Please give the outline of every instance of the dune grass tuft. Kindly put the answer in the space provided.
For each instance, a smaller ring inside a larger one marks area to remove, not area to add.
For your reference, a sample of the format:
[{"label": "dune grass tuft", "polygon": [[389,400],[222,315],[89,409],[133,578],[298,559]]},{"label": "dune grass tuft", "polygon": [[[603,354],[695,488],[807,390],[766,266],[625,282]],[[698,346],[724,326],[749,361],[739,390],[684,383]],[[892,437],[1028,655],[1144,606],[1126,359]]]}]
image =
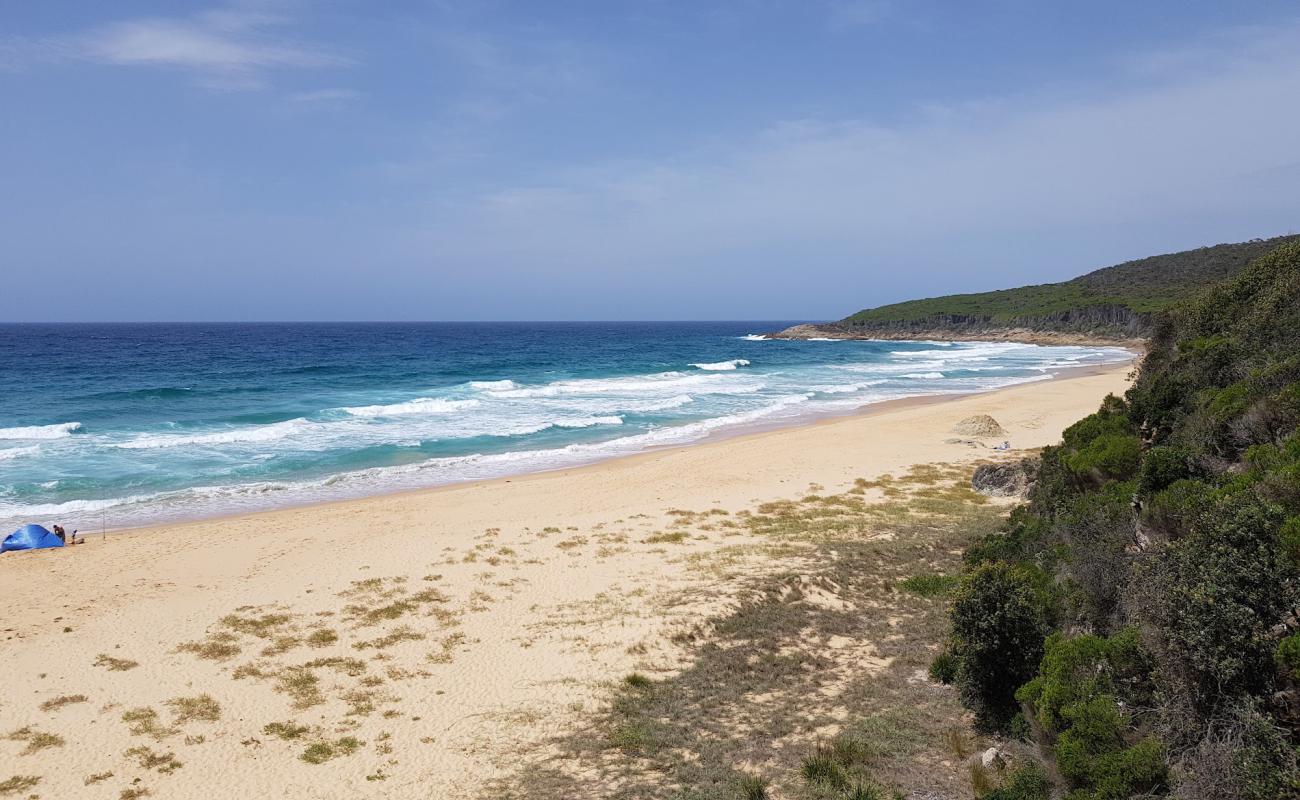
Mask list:
[{"label": "dune grass tuft", "polygon": [[258,616],[241,616],[237,614],[230,614],[222,618],[220,622],[224,627],[236,632],[264,639],[271,639],[280,634],[280,630],[292,620],[291,616],[283,613],[271,613]]},{"label": "dune grass tuft", "polygon": [[147,735],[159,741],[177,733],[175,729],[162,726],[157,711],[150,707],[137,707],[123,713],[122,720],[127,723],[129,732],[134,735]]},{"label": "dune grass tuft", "polygon": [[321,764],[334,758],[352,754],[364,743],[353,737],[343,737],[335,741],[320,741],[312,744],[300,755],[300,759],[311,764]]},{"label": "dune grass tuft", "polygon": [[87,702],[88,698],[84,695],[80,694],[74,695],[66,695],[50,699],[43,702],[40,705],[41,710],[48,712],[57,710],[69,705]]},{"label": "dune grass tuft", "polygon": [[26,726],[11,732],[4,737],[10,740],[25,742],[26,746],[20,755],[30,755],[45,749],[65,746],[65,740],[60,735],[40,731],[30,726]]},{"label": "dune grass tuft", "polygon": [[221,708],[219,703],[209,695],[204,694],[193,697],[179,697],[169,700],[165,703],[172,709],[175,719],[175,724],[181,725],[191,721],[215,722],[221,718]]},{"label": "dune grass tuft", "polygon": [[102,653],[98,655],[92,665],[104,667],[110,671],[126,671],[139,666],[138,662],[128,659],[124,659],[116,658]]},{"label": "dune grass tuft", "polygon": [[758,776],[745,776],[740,780],[738,785],[739,795],[742,800],[769,800],[769,796],[768,789],[769,785],[768,781]]},{"label": "dune grass tuft", "polygon": [[0,796],[9,796],[33,788],[39,784],[42,778],[38,776],[31,776],[15,775],[5,780],[0,782]]},{"label": "dune grass tuft", "polygon": [[288,741],[300,739],[307,734],[311,730],[306,726],[298,725],[292,722],[272,722],[264,726],[263,731],[264,734]]},{"label": "dune grass tuft", "polygon": [[294,708],[302,709],[323,703],[324,699],[319,686],[319,678],[308,665],[287,667],[277,676],[275,689],[290,696]]},{"label": "dune grass tuft", "polygon": [[628,686],[637,689],[648,689],[652,688],[653,684],[652,680],[643,674],[634,672],[628,675],[624,678],[624,683]]},{"label": "dune grass tuft", "polygon": [[415,631],[407,626],[400,626],[392,631],[375,639],[355,642],[352,647],[359,650],[372,649],[385,649],[401,642],[424,640],[424,634]]},{"label": "dune grass tuft", "polygon": [[169,774],[182,767],[183,765],[172,752],[158,753],[146,746],[136,746],[125,751],[123,755],[127,758],[135,761],[144,770],[155,770],[162,774]]},{"label": "dune grass tuft", "polygon": [[225,661],[243,652],[239,646],[230,641],[214,637],[201,641],[187,642],[179,645],[177,649],[182,652],[190,652],[203,659],[218,661]]},{"label": "dune grass tuft", "polygon": [[315,648],[325,647],[338,641],[338,635],[333,629],[318,629],[305,638],[308,645]]},{"label": "dune grass tuft", "polygon": [[461,633],[454,633],[443,638],[440,643],[441,650],[430,653],[426,658],[433,663],[452,663],[455,648],[463,642],[466,637]]},{"label": "dune grass tuft", "polygon": [[926,598],[944,597],[955,588],[958,582],[957,576],[928,573],[923,573],[906,578],[898,584],[899,588],[907,592]]}]

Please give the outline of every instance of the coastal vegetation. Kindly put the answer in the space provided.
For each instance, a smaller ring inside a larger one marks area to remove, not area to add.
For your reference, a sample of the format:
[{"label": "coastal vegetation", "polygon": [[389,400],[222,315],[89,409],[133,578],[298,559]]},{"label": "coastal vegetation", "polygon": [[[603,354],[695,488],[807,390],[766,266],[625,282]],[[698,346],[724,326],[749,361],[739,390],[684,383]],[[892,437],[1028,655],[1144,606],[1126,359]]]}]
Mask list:
[{"label": "coastal vegetation", "polygon": [[998,532],[985,536],[965,552],[963,574],[952,596],[949,643],[930,674],[955,684],[979,731],[1023,742],[1017,762],[984,797],[1047,800],[1055,787],[1073,800],[1113,800],[1166,794],[1192,800],[1300,797],[1296,743],[1300,725],[1300,427],[1300,241],[1276,246],[1226,282],[1162,312],[1153,323],[1149,353],[1125,398],[1109,396],[1097,412],[1066,429],[1061,444],[1044,450],[1027,504],[1016,509]]},{"label": "coastal vegetation", "polygon": [[1178,304],[1192,300],[1211,287],[1241,272],[1251,260],[1297,237],[1293,236],[1214,246],[1146,258],[1100,269],[1064,282],[977,293],[953,295],[903,302],[862,310],[843,319],[837,326],[859,334],[956,331],[966,333],[983,330],[1018,329],[1080,333],[1103,337],[1130,338],[1149,334],[1158,315]]},{"label": "coastal vegetation", "polygon": [[[725,531],[745,541],[690,559],[723,606],[716,613],[687,621],[668,636],[685,657],[678,667],[648,659],[609,687],[605,704],[585,712],[581,729],[554,737],[540,758],[506,780],[490,784],[481,796],[544,799],[574,796],[634,798],[799,798],[803,800],[892,800],[897,797],[957,797],[969,792],[968,764],[980,742],[960,726],[961,711],[955,692],[929,681],[925,672],[944,628],[945,597],[960,570],[960,546],[995,530],[1005,509],[970,489],[965,467],[924,464],[903,475],[857,481],[843,493],[828,493],[816,486],[801,498],[767,503],[739,512],[674,510],[672,528],[679,531]],[[670,605],[700,600],[698,586],[685,598],[666,598]]]}]

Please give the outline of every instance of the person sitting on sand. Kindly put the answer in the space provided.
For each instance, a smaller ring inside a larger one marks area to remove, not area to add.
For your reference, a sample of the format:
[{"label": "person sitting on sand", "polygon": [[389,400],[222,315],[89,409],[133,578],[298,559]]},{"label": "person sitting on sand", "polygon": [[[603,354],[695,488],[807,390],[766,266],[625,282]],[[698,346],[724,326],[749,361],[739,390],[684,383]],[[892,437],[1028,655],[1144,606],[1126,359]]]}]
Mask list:
[{"label": "person sitting on sand", "polygon": [[70,540],[68,543],[72,545],[77,545],[85,543],[85,537],[77,537],[77,530],[74,529],[70,536]]},{"label": "person sitting on sand", "polygon": [[53,532],[62,543],[67,544],[67,541],[65,531],[60,525],[53,525]]}]

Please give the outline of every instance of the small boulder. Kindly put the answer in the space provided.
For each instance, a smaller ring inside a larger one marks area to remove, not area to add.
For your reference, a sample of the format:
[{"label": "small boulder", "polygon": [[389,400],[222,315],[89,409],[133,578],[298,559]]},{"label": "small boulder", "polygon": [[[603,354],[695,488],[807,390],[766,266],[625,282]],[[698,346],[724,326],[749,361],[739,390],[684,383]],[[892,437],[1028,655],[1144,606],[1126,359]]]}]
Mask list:
[{"label": "small boulder", "polygon": [[1003,753],[997,747],[991,747],[980,754],[980,760],[982,765],[985,769],[996,770],[1002,770],[1006,765],[1006,759]]},{"label": "small boulder", "polygon": [[985,438],[1004,436],[1006,432],[994,418],[986,414],[980,414],[963,419],[954,426],[953,431],[966,436]]},{"label": "small boulder", "polygon": [[998,497],[1026,497],[1035,478],[1036,462],[1032,459],[1023,459],[1016,462],[1006,462],[987,464],[977,467],[972,478],[972,489],[987,496]]}]

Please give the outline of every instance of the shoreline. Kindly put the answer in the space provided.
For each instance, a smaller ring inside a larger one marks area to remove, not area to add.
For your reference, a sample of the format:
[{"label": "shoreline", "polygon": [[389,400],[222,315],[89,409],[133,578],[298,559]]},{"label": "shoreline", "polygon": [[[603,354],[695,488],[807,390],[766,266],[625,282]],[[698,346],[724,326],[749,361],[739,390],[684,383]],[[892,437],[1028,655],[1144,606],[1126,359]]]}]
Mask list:
[{"label": "shoreline", "polygon": [[1047,377],[983,391],[925,394],[881,401],[838,412],[831,412],[783,421],[762,421],[712,432],[693,442],[654,445],[636,452],[612,455],[574,464],[509,474],[488,478],[477,478],[420,486],[375,491],[357,495],[289,503],[263,508],[171,517],[136,525],[78,529],[76,533],[87,538],[112,534],[116,536],[257,516],[429,493],[486,484],[519,482],[534,477],[599,468],[605,465],[666,452],[706,447],[729,441],[825,425],[848,419],[879,414],[897,410],[956,401],[967,398],[990,396],[1030,385],[1051,383],[1107,373],[1120,368],[1131,368],[1142,356],[1142,352],[1126,346],[1133,356],[1130,361],[1062,368]]},{"label": "shoreline", "polygon": [[[557,737],[585,727],[607,705],[611,685],[633,671],[663,678],[688,668],[699,622],[737,607],[746,579],[809,569],[810,546],[748,525],[763,508],[844,492],[924,466],[965,485],[976,462],[1022,457],[1051,442],[1110,393],[1126,389],[1131,363],[981,394],[913,399],[888,408],[544,473],[125,531],[75,547],[5,555],[0,562],[8,603],[0,615],[0,670],[15,677],[0,706],[8,730],[28,728],[67,742],[26,756],[20,741],[0,740],[0,752],[24,774],[39,777],[42,796],[93,800],[139,784],[160,797],[201,800],[264,796],[270,787],[287,797],[479,796],[485,780],[515,776],[521,763],[546,758]],[[1016,449],[1003,453],[953,442],[952,426],[979,412],[995,417]],[[180,721],[176,704],[205,698],[220,709],[205,719]],[[842,649],[858,664],[883,664],[870,636]],[[140,767],[141,746],[177,758],[174,773]],[[305,760],[305,747],[356,741],[324,764]],[[919,552],[952,552],[967,531],[941,535]],[[913,661],[925,660],[927,640],[906,650]],[[879,637],[901,628],[881,617]],[[871,488],[871,497],[887,506],[895,501]],[[302,729],[301,739],[275,734]]]}]

